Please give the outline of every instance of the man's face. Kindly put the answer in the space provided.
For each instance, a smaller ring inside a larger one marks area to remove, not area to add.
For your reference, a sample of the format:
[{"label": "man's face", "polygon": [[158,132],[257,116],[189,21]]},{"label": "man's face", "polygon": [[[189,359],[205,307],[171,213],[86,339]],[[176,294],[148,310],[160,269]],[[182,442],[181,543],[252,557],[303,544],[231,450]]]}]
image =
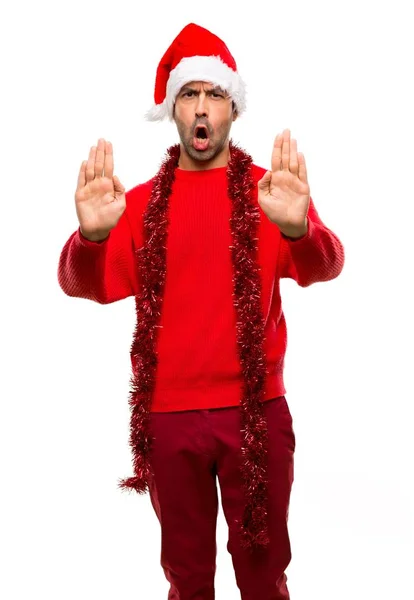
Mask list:
[{"label": "man's face", "polygon": [[174,109],[174,118],[182,145],[187,154],[195,161],[209,161],[215,158],[224,148],[228,140],[231,126],[237,115],[233,108],[232,100],[222,89],[209,83],[198,81],[193,81],[182,87],[176,98]]}]

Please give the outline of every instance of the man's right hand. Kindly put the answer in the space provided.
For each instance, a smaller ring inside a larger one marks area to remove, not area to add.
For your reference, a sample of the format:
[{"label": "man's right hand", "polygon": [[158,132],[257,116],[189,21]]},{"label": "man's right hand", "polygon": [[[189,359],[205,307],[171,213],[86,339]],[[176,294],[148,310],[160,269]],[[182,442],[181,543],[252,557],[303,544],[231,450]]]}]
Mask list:
[{"label": "man's right hand", "polygon": [[106,238],[118,222],[126,207],[125,189],[117,177],[113,175],[114,165],[112,144],[103,139],[99,139],[97,147],[91,147],[88,160],[83,162],[80,169],[75,197],[76,210],[82,235],[92,241],[100,241]]}]

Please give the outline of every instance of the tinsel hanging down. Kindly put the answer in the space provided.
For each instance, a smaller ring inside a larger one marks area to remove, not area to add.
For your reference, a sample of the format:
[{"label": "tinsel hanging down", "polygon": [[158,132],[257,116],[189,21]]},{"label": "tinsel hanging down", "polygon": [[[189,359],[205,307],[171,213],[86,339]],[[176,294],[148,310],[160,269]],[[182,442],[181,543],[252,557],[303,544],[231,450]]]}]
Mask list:
[{"label": "tinsel hanging down", "polygon": [[[268,449],[267,425],[262,403],[264,396],[267,371],[264,347],[264,321],[261,302],[261,282],[257,257],[260,215],[252,173],[252,158],[230,140],[230,157],[227,168],[228,196],[232,203],[230,223],[232,239],[231,253],[234,277],[233,301],[237,317],[237,337],[238,351],[243,377],[241,393],[241,472],[246,502],[243,514],[238,523],[242,547],[247,550],[267,546],[269,542],[267,522],[268,513],[267,498],[267,455]],[[144,217],[144,246],[136,251],[137,266],[142,284],[141,294],[135,298],[137,320],[131,349],[132,371],[129,402],[131,413],[129,442],[132,450],[135,475],[119,481],[120,489],[132,489],[141,494],[147,491],[149,478],[152,474],[150,461],[152,441],[149,432],[149,424],[152,396],[155,385],[157,366],[156,345],[165,284],[169,202],[181,148],[177,144],[169,148],[159,171],[154,180],[152,191]]]}]

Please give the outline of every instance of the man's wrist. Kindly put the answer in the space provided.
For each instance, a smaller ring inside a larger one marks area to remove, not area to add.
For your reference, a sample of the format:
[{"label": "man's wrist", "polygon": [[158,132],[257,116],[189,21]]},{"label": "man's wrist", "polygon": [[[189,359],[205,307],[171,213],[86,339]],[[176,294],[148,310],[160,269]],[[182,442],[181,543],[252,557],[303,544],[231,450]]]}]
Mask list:
[{"label": "man's wrist", "polygon": [[80,226],[80,232],[85,239],[92,242],[96,242],[98,243],[104,241],[109,235],[110,231],[102,232],[95,232],[87,233],[89,232],[84,232]]},{"label": "man's wrist", "polygon": [[304,227],[300,228],[280,229],[281,233],[286,237],[293,240],[298,240],[306,236],[308,232],[308,221],[306,218],[306,223]]}]

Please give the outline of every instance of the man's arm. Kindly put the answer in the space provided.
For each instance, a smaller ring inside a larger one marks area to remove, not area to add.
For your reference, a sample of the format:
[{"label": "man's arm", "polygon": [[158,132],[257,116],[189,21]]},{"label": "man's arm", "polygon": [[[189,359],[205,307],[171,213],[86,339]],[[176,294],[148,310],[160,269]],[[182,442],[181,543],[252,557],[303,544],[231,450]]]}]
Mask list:
[{"label": "man's arm", "polygon": [[337,236],[325,226],[318,215],[310,195],[310,187],[308,181],[306,163],[303,153],[298,153],[296,140],[290,138],[290,129],[286,129],[276,136],[272,152],[271,167],[258,182],[258,202],[268,219],[280,229],[280,246],[277,270],[279,277],[289,277],[295,280],[300,286],[305,287],[317,282],[327,281],[336,278],[342,270],[344,263],[344,248]]},{"label": "man's arm", "polygon": [[58,281],[62,290],[69,296],[88,299],[103,304],[108,304],[138,294],[138,287],[133,238],[128,215],[128,192],[127,196],[127,207],[116,225],[105,239],[101,241],[90,241],[83,236],[79,228],[70,237],[64,246],[59,259],[58,268]]},{"label": "man's arm", "polygon": [[318,214],[311,197],[308,212],[308,229],[306,235],[298,239],[289,238],[281,232],[281,238],[278,263],[278,270],[280,278],[290,278],[294,280],[302,287],[306,287],[314,283],[332,280],[340,274],[343,268],[345,259],[344,248],[338,237],[324,225]]}]

